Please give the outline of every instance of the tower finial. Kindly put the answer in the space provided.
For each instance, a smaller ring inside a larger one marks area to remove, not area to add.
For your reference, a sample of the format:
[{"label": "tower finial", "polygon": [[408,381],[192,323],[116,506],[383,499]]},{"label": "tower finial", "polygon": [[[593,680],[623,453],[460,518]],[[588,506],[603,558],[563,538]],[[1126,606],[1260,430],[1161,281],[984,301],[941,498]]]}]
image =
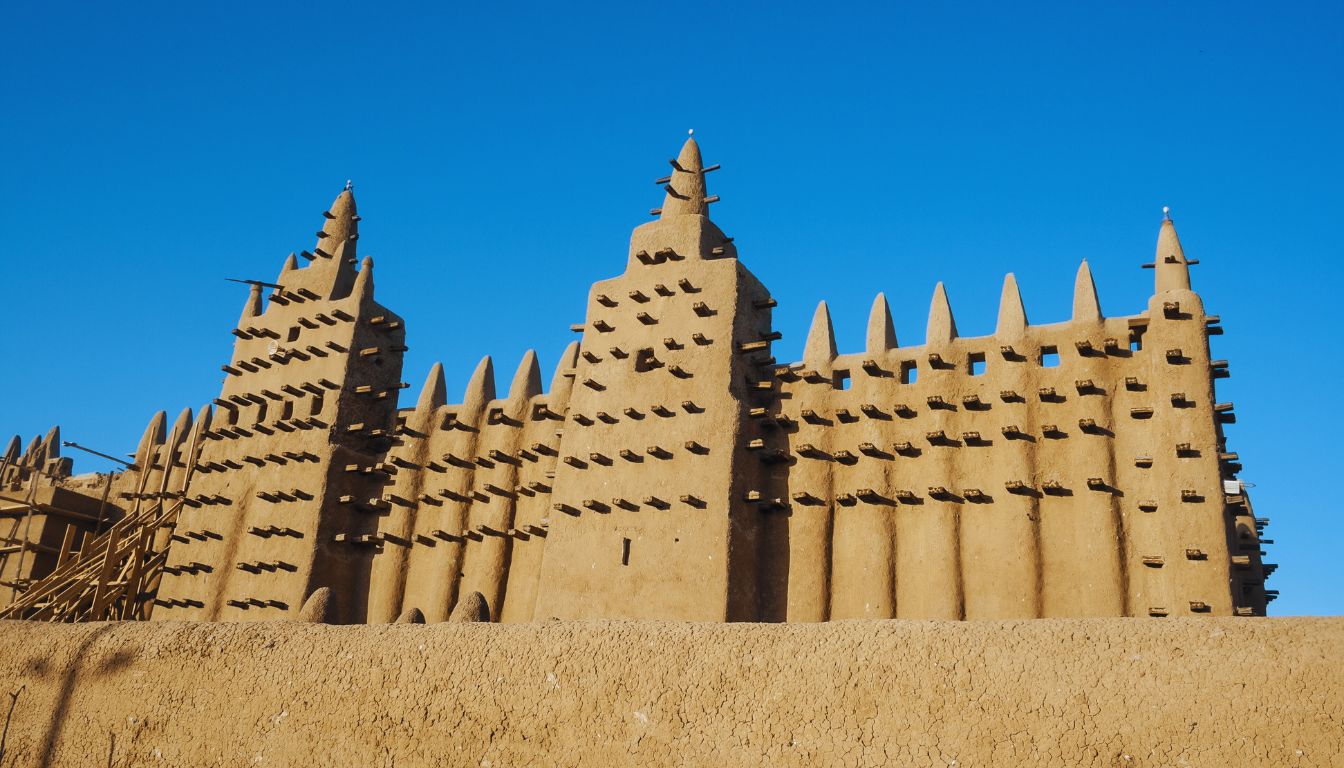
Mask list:
[{"label": "tower finial", "polygon": [[255,282],[250,285],[249,294],[244,307],[240,320],[240,325],[253,318],[263,315],[263,302],[261,290],[261,286]]},{"label": "tower finial", "polygon": [[657,209],[663,219],[676,215],[692,214],[707,215],[709,204],[718,198],[707,196],[705,178],[705,172],[697,142],[691,134],[685,142],[677,158],[670,161],[673,171],[671,175],[658,180],[666,192],[664,203],[661,209]]},{"label": "tower finial", "polygon": [[344,191],[353,191],[353,184],[352,180],[348,179],[347,180],[344,187]]},{"label": "tower finial", "polygon": [[1161,224],[1153,265],[1155,274],[1155,294],[1173,290],[1190,290],[1189,260],[1185,256],[1173,222],[1168,215]]},{"label": "tower finial", "polygon": [[1164,221],[1171,221],[1170,212],[1170,207],[1164,205],[1162,209]]}]

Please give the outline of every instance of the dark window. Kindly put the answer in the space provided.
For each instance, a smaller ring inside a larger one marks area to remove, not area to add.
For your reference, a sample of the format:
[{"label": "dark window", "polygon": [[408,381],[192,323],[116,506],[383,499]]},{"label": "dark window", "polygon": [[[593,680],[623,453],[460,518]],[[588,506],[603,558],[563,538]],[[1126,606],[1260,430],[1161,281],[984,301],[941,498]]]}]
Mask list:
[{"label": "dark window", "polygon": [[918,369],[915,361],[902,361],[900,369],[900,381],[904,384],[912,384],[916,382],[918,377]]},{"label": "dark window", "polygon": [[972,353],[968,359],[968,370],[971,376],[979,376],[984,374],[986,370],[986,355],[983,353]]}]

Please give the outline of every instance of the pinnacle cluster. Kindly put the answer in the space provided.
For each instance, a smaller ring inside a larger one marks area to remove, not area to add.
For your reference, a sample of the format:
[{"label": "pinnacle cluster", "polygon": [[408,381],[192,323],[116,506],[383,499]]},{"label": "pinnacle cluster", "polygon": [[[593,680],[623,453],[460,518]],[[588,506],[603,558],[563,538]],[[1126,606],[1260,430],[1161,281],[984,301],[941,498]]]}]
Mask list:
[{"label": "pinnacle cluster", "polygon": [[561,355],[546,388],[538,355],[528,351],[502,395],[489,356],[478,364],[460,401],[450,402],[441,365],[432,366],[412,407],[398,408],[407,322],[375,299],[372,260],[357,257],[361,225],[352,188],[343,190],[326,212],[313,249],[288,256],[274,284],[252,281],[217,396],[172,422],[156,413],[123,472],[75,477],[56,430],[22,450],[17,437],[0,462],[0,510],[12,523],[4,554],[5,617],[38,619],[309,620],[355,623],[611,618],[698,621],[823,621],[852,618],[960,619],[1113,616],[1263,615],[1269,599],[1260,530],[1223,429],[1236,418],[1214,389],[1229,365],[1210,357],[1208,337],[1222,329],[1190,285],[1190,265],[1169,218],[1158,233],[1153,294],[1137,315],[1104,317],[1087,263],[1077,273],[1071,319],[1048,325],[1030,324],[1012,274],[1006,278],[994,336],[961,337],[944,286],[935,288],[923,345],[900,346],[884,295],[875,298],[862,353],[839,353],[825,301],[817,307],[801,361],[780,363],[772,355],[774,298],[739,258],[736,244],[713,223],[701,149],[689,139],[659,184],[666,195],[653,220],[634,229],[623,274],[594,284],[577,338]]}]

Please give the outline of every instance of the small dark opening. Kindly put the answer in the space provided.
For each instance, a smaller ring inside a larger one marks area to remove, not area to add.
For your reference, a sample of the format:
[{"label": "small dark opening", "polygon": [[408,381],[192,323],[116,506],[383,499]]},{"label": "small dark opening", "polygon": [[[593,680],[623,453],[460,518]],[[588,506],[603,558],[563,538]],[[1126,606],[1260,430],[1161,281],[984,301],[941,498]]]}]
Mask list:
[{"label": "small dark opening", "polygon": [[300,326],[293,326],[288,330],[287,342],[295,342],[299,339],[300,331]]},{"label": "small dark opening", "polygon": [[1129,348],[1131,352],[1136,352],[1142,350],[1142,341],[1144,333],[1146,330],[1146,326],[1135,326],[1130,329]]},{"label": "small dark opening", "polygon": [[1041,347],[1039,360],[1041,367],[1058,367],[1060,363],[1059,353],[1056,347],[1053,346]]},{"label": "small dark opening", "polygon": [[983,353],[972,353],[968,359],[969,374],[973,376],[979,376],[984,374],[986,370],[986,355]]},{"label": "small dark opening", "polygon": [[918,377],[918,370],[916,361],[908,361],[901,362],[900,373],[900,382],[903,384],[912,384],[916,382]]},{"label": "small dark opening", "polygon": [[621,564],[624,566],[628,566],[630,557],[631,539],[627,538],[622,538],[622,549]]},{"label": "small dark opening", "polygon": [[318,416],[322,411],[324,403],[323,395],[315,395],[311,398],[310,405],[310,416]]},{"label": "small dark opening", "polygon": [[851,383],[850,371],[835,370],[833,373],[833,387],[838,390],[846,390],[850,389]]},{"label": "small dark opening", "polygon": [[287,420],[293,418],[294,404],[292,400],[286,400],[283,404],[282,408],[281,419]]}]

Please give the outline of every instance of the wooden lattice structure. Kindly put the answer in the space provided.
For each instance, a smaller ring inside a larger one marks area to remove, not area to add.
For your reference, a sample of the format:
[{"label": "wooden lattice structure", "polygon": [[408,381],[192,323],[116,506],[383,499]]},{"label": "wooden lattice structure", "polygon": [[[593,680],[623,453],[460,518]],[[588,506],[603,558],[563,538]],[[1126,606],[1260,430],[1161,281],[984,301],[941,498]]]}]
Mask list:
[{"label": "wooden lattice structure", "polygon": [[[5,584],[20,594],[0,612],[0,618],[38,620],[59,622],[148,619],[153,610],[155,597],[181,508],[188,502],[186,494],[203,431],[209,419],[202,419],[193,430],[188,411],[180,419],[165,442],[163,434],[163,414],[155,416],[129,470],[120,477],[131,486],[120,495],[134,502],[124,516],[107,526],[101,523],[76,546],[76,527],[67,526],[54,570],[32,582]],[[80,515],[37,502],[35,476],[24,500],[29,521],[35,514]],[[188,429],[191,433],[189,444],[183,445]]]},{"label": "wooden lattice structure", "polygon": [[0,618],[17,618],[53,621],[82,621],[146,619],[152,610],[152,601],[167,553],[166,541],[181,507],[180,499],[166,506],[161,500],[112,525],[109,530],[88,540],[76,551],[62,550],[57,570],[23,589],[23,595],[0,613]]}]

